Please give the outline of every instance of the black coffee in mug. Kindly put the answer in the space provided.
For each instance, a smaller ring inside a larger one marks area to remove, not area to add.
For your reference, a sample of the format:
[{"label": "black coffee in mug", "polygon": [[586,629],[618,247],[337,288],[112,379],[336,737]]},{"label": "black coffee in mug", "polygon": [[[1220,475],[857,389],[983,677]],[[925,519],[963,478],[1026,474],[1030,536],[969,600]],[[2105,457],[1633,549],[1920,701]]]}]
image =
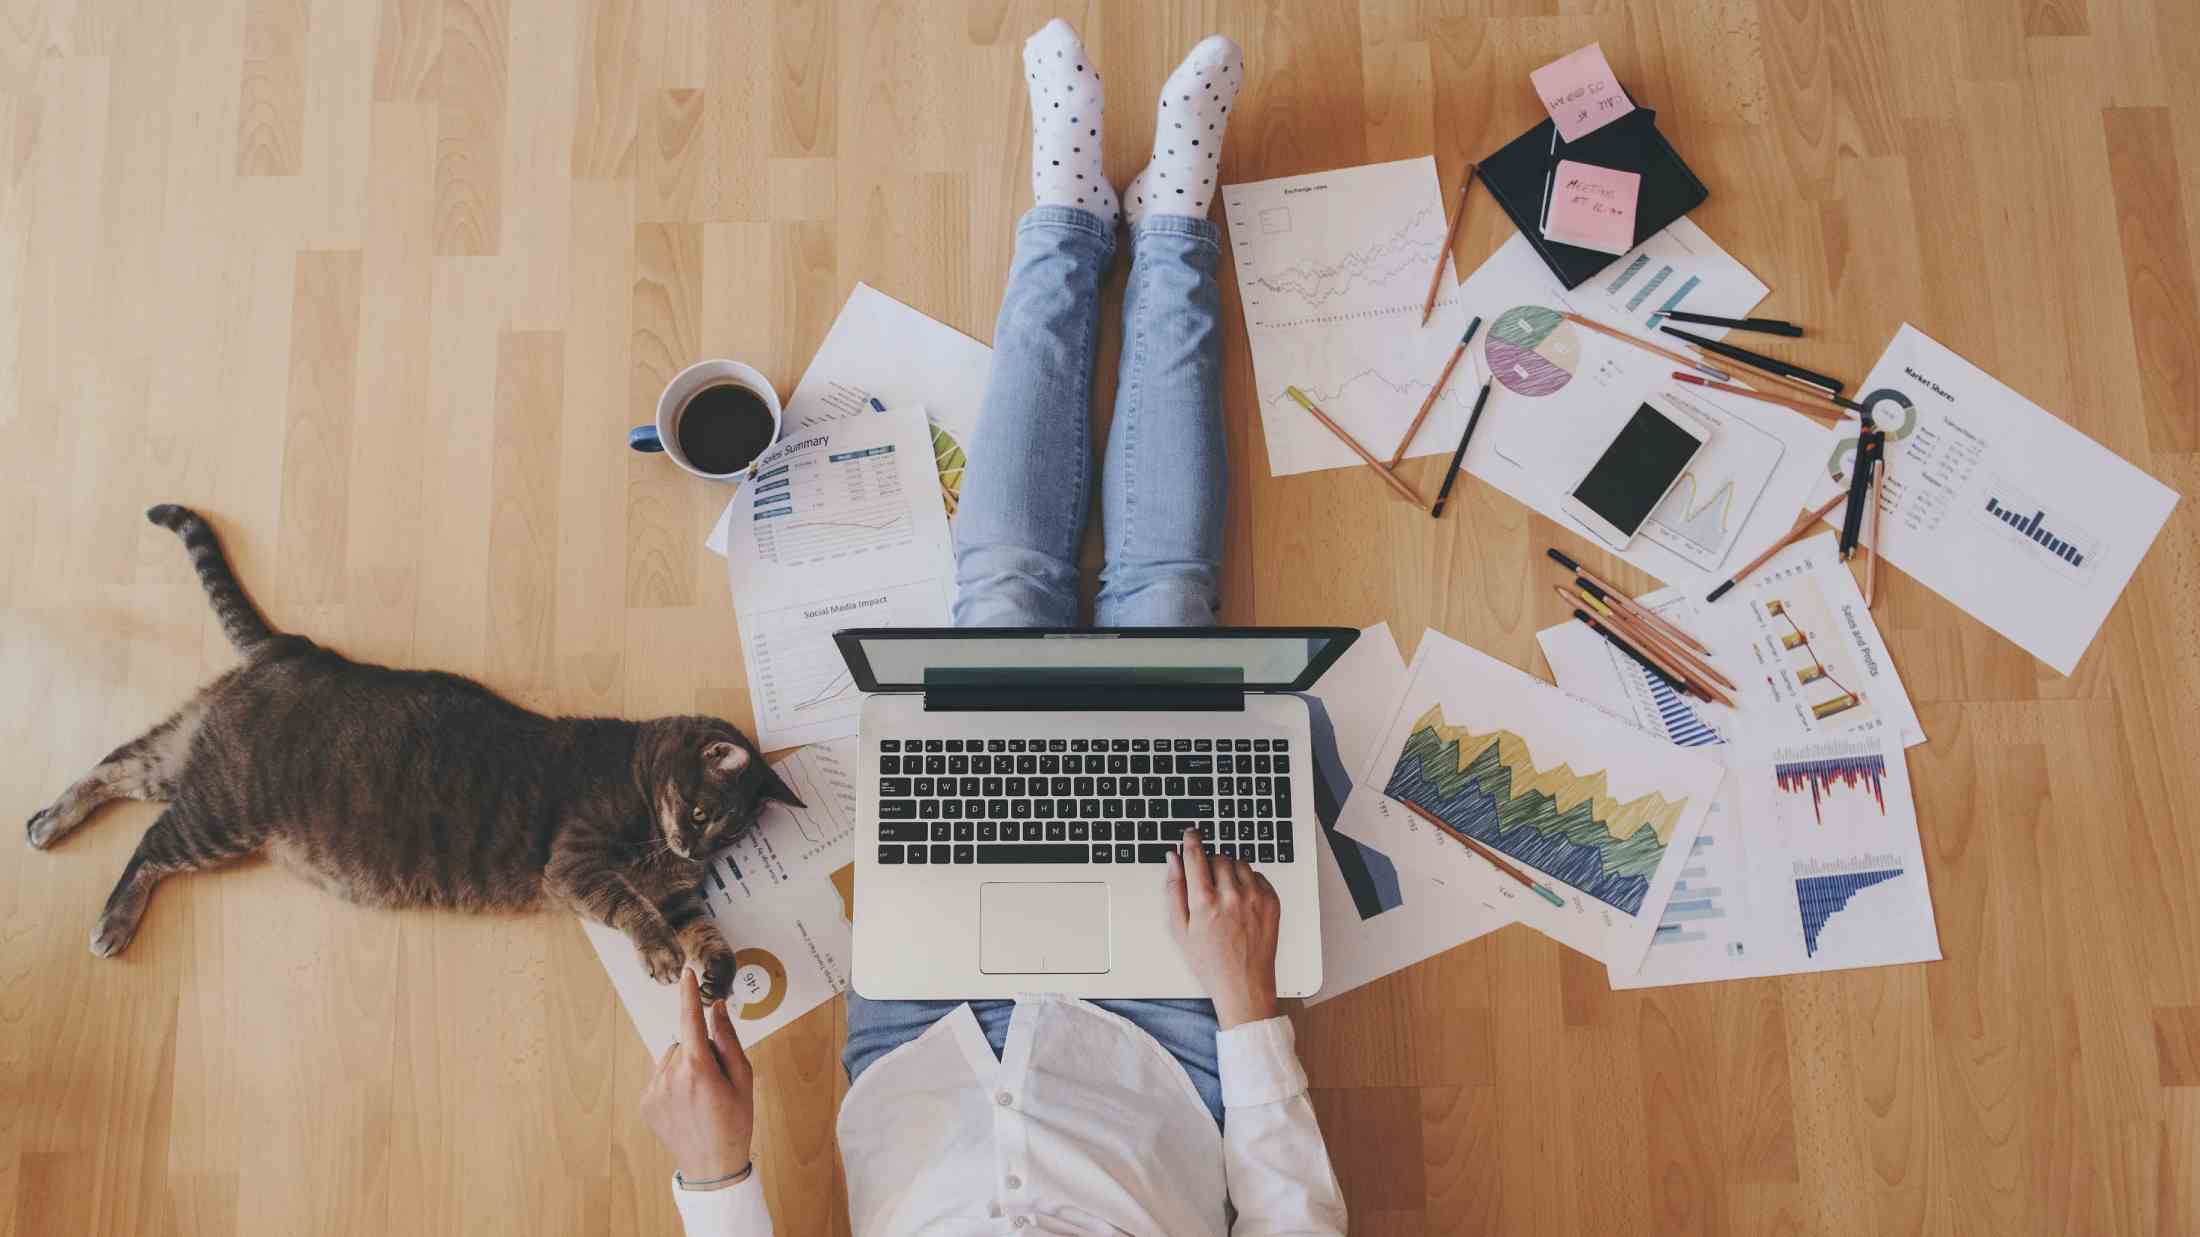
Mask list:
[{"label": "black coffee in mug", "polygon": [[734,383],[722,383],[702,389],[687,402],[677,425],[677,438],[681,455],[695,468],[711,474],[730,474],[748,466],[772,441],[774,426],[772,411],[764,398],[748,388]]}]

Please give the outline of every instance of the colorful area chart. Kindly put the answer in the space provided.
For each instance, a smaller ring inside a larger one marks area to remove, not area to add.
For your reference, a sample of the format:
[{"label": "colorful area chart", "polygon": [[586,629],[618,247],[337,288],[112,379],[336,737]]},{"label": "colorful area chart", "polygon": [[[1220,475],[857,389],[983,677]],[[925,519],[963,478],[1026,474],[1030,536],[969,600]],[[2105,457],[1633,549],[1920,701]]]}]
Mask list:
[{"label": "colorful area chart", "polygon": [[1686,804],[1652,793],[1622,804],[1608,795],[1604,772],[1577,773],[1565,764],[1550,771],[1536,768],[1524,739],[1502,728],[1477,736],[1465,727],[1445,726],[1440,704],[1419,718],[1403,749],[1384,793],[1425,809],[1454,830],[1491,847],[1629,915],[1638,914]]},{"label": "colorful area chart", "polygon": [[943,500],[947,513],[952,517],[957,514],[967,458],[966,452],[952,433],[935,421],[930,427],[932,443]]},{"label": "colorful area chart", "polygon": [[1581,344],[1578,332],[1557,311],[1544,306],[1522,305],[1503,311],[1490,326],[1485,337],[1485,354],[1492,375],[1508,389],[1523,396],[1538,397],[1554,394],[1570,382],[1580,363]]}]

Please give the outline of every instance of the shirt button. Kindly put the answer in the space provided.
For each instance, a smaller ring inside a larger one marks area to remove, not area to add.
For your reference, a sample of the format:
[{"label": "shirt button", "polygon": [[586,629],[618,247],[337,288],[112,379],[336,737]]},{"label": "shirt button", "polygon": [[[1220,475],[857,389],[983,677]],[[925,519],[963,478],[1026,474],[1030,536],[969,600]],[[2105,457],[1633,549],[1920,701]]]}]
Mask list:
[{"label": "shirt button", "polygon": [[1005,1108],[1010,1107],[1013,1103],[1013,1095],[1008,1091],[1004,1090],[996,1093],[995,1100],[997,1105]]},{"label": "shirt button", "polygon": [[1022,1182],[1019,1176],[1010,1173],[1005,1179],[1005,1185],[1007,1189],[1012,1190],[1020,1189]]}]

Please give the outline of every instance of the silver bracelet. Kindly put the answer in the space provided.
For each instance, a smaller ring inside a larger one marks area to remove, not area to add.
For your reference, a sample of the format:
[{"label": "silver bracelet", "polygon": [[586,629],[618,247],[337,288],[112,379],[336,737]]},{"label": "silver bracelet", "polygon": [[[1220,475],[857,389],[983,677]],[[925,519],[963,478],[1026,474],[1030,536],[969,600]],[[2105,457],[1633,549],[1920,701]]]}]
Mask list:
[{"label": "silver bracelet", "polygon": [[684,1189],[691,1189],[739,1182],[745,1180],[752,1172],[754,1167],[753,1159],[737,1172],[710,1179],[695,1181],[686,1180],[677,1168],[674,1173],[676,1185]]}]

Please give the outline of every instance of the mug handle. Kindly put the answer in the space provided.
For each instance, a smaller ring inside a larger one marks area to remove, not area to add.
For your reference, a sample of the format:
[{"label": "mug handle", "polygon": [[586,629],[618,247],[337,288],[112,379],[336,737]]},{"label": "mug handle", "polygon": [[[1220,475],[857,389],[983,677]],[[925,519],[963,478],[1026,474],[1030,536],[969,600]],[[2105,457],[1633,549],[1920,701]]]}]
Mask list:
[{"label": "mug handle", "polygon": [[655,425],[634,426],[629,432],[628,445],[634,451],[649,453],[659,453],[665,450]]}]

